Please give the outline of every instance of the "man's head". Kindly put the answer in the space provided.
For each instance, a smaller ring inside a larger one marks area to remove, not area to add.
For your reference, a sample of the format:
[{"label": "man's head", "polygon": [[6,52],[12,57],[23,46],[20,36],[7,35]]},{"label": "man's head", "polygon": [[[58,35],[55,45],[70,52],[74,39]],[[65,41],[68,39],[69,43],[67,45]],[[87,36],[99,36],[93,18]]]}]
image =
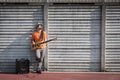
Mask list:
[{"label": "man's head", "polygon": [[43,30],[43,24],[37,24],[36,27],[37,32],[38,31]]}]

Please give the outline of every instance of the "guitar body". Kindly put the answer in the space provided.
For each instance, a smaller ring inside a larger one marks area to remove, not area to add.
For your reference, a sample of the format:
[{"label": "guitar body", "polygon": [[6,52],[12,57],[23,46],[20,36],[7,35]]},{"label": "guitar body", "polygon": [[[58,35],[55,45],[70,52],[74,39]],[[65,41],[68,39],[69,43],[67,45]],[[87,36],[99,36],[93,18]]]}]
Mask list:
[{"label": "guitar body", "polygon": [[40,40],[41,41],[36,42],[35,44],[31,44],[31,50],[35,50],[38,49],[40,44],[38,44],[44,42]]},{"label": "guitar body", "polygon": [[44,41],[39,41],[35,43],[37,44],[31,44],[31,50],[35,50],[39,48],[40,45],[51,41],[57,40],[57,38],[54,38],[49,40],[42,42]]}]

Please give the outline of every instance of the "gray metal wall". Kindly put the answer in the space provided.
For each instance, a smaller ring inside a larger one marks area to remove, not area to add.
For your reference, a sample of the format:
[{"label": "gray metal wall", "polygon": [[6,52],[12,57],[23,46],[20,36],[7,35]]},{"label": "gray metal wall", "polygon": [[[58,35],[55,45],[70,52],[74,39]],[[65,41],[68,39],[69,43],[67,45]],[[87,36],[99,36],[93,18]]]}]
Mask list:
[{"label": "gray metal wall", "polygon": [[[101,64],[100,60],[101,50],[100,48],[101,44],[100,32],[102,32],[100,26],[101,28],[101,10],[99,6],[75,5],[77,6],[69,5],[57,5],[59,6],[54,5],[48,6],[48,13],[47,12],[47,10],[44,11],[42,6],[24,5],[19,4],[17,5],[11,5],[13,4],[8,5],[4,4],[5,5],[0,5],[0,72],[15,72],[15,59],[25,58],[29,58],[31,61],[30,68],[32,68],[35,66],[34,63],[34,52],[31,52],[30,47],[30,37],[32,30],[37,22],[42,23],[45,18],[48,19],[48,30],[48,35],[49,39],[51,38],[58,37],[58,39],[59,40],[48,43],[48,70],[51,71],[79,71],[77,72],[84,71],[100,71]],[[120,72],[120,40],[120,10],[120,6],[106,6],[105,23],[105,54],[105,67],[105,71],[113,71],[117,72],[118,71]],[[43,17],[43,15],[45,11],[46,11],[45,15],[48,14],[48,18],[47,17]],[[44,25],[47,25],[47,21],[46,24]]]},{"label": "gray metal wall", "polygon": [[7,3],[5,2],[9,3],[7,2],[12,3],[46,3],[44,2],[49,3],[101,3],[102,2],[109,3],[113,2],[111,3],[115,2],[118,3],[116,2],[120,2],[120,0],[0,0],[0,2]]},{"label": "gray metal wall", "polygon": [[85,3],[91,3],[96,2],[94,3],[102,2],[102,0],[47,0],[47,2],[60,3],[80,3],[78,2]]},{"label": "gray metal wall", "polygon": [[33,2],[31,3],[35,2],[44,3],[45,0],[0,0],[0,2],[4,2],[7,3],[5,2],[14,3],[30,3]]},{"label": "gray metal wall", "polygon": [[120,73],[120,6],[107,6],[106,9],[106,45],[105,60],[106,64],[105,65],[105,70],[107,71],[111,71],[109,72],[113,71],[117,72],[118,70]]},{"label": "gray metal wall", "polygon": [[43,23],[43,10],[41,6],[36,6],[22,5],[20,6],[16,5],[12,5],[8,6],[7,5],[3,6],[0,6],[0,72],[15,72],[15,59],[26,58],[30,59],[32,61],[35,55],[31,54],[35,52],[31,52],[30,47],[30,37],[33,27],[34,29],[35,24],[39,22],[42,23]]},{"label": "gray metal wall", "polygon": [[48,13],[48,32],[49,38],[58,37],[58,39],[59,40],[48,43],[48,67],[49,71],[74,71],[78,72],[83,71],[100,71],[100,23],[101,15],[100,17],[101,12],[100,11],[100,7],[96,6],[68,6],[70,5],[64,6],[64,5],[62,6],[49,6]]}]

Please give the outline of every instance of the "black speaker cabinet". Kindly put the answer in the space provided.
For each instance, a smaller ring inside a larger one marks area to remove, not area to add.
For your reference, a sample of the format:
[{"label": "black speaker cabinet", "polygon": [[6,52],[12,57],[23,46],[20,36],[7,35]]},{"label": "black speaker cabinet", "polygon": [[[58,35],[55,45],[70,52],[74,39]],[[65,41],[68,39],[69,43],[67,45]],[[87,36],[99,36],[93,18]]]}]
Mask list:
[{"label": "black speaker cabinet", "polygon": [[18,74],[29,73],[29,60],[27,59],[16,59],[16,73]]}]

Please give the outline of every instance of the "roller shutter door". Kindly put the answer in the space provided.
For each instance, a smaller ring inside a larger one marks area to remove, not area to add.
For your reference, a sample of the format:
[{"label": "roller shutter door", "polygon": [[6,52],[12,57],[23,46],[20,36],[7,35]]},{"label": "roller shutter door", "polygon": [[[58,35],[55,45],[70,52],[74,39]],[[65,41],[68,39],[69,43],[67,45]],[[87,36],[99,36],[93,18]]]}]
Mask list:
[{"label": "roller shutter door", "polygon": [[112,71],[116,72],[119,71],[120,73],[120,6],[107,6],[106,9],[106,47],[105,60],[106,64],[105,65],[105,70],[108,71],[112,72]]},{"label": "roller shutter door", "polygon": [[41,6],[37,6],[23,5],[9,5],[11,6],[3,5],[5,6],[0,6],[0,72],[15,72],[15,59],[26,58],[30,59],[31,61],[33,58],[33,57],[32,53],[30,49],[30,36],[33,29],[38,22],[43,23],[43,10]]},{"label": "roller shutter door", "polygon": [[48,33],[49,39],[55,37],[59,38],[57,39],[59,40],[48,43],[48,67],[49,71],[71,72],[71,71],[75,72],[86,71],[84,72],[90,71],[94,72],[95,71],[100,71],[100,22],[101,18],[100,14],[100,7],[98,6],[69,6],[62,6],[52,5],[54,6],[49,6],[48,13]]}]

